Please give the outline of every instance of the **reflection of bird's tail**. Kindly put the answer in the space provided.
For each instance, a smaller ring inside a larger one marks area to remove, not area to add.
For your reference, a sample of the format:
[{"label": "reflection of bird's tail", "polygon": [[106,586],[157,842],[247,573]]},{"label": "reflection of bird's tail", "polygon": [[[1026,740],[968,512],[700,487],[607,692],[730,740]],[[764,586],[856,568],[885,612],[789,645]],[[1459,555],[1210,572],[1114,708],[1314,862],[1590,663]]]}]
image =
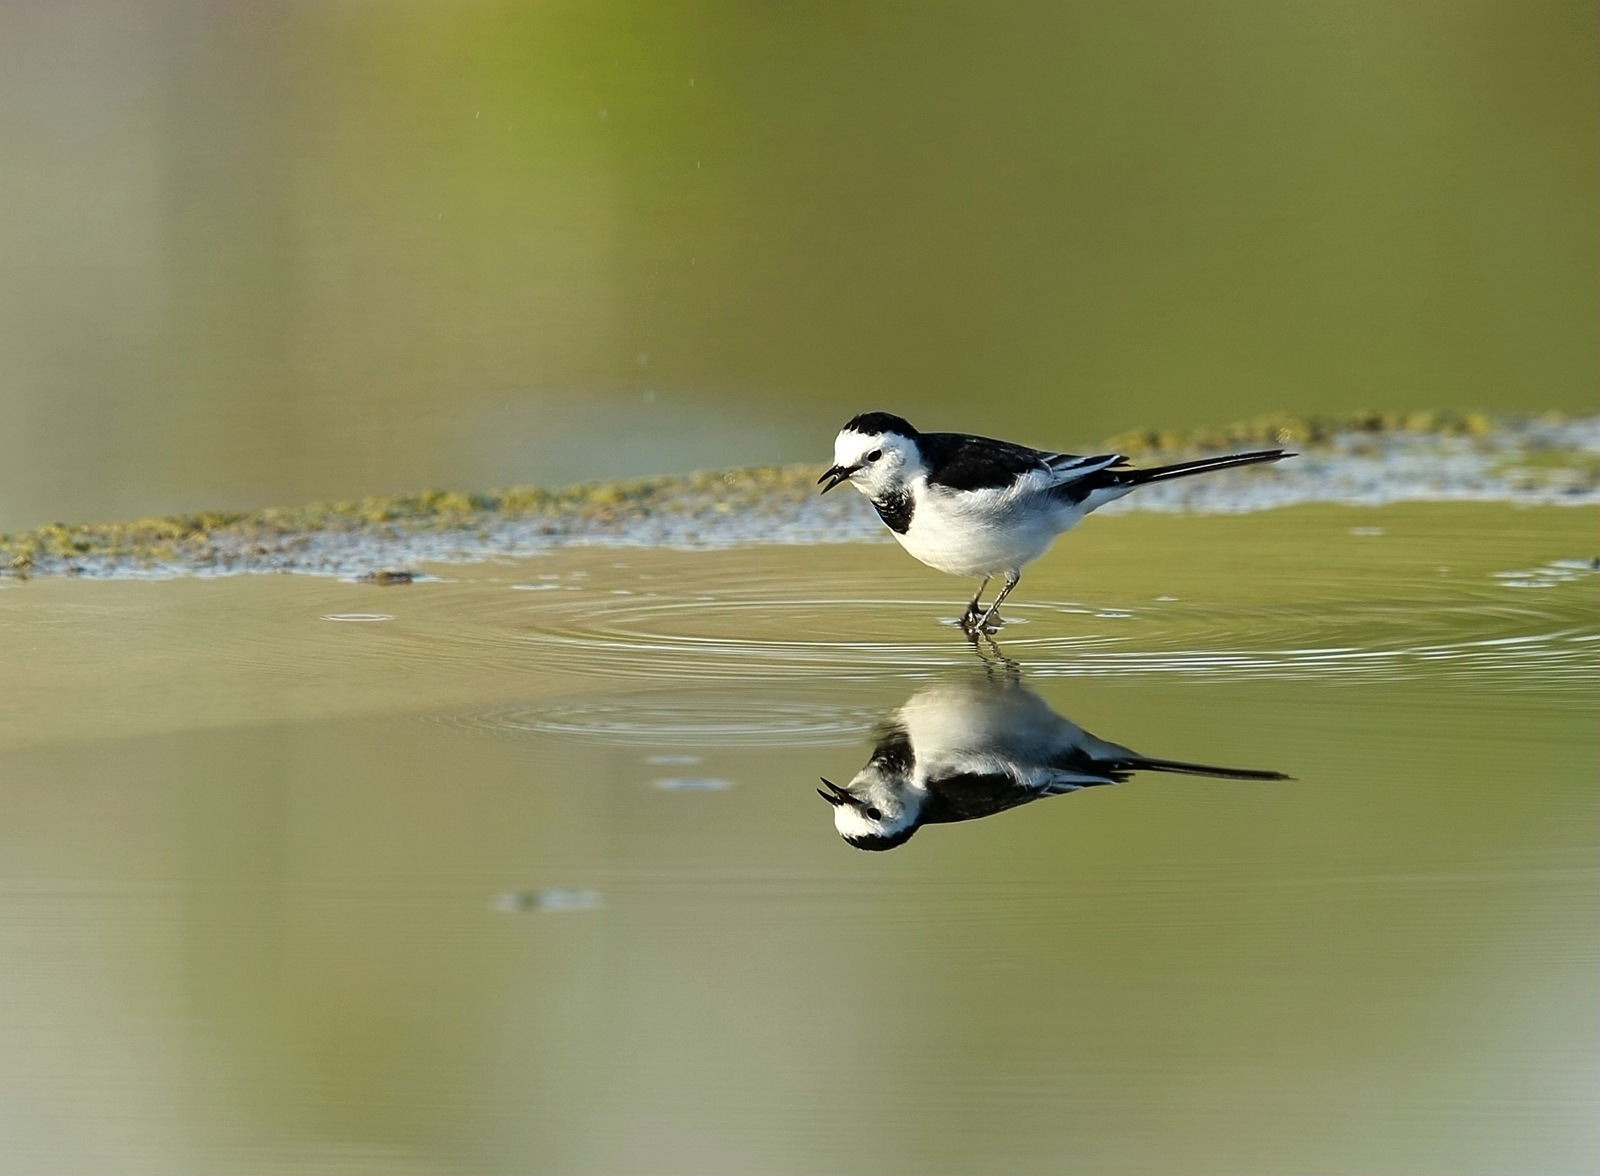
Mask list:
[{"label": "reflection of bird's tail", "polygon": [[1279,781],[1292,780],[1289,776],[1281,772],[1231,768],[1143,757],[1134,757],[1120,762],[1115,766],[1126,771],[1156,771],[1195,776],[1242,780]]},{"label": "reflection of bird's tail", "polygon": [[1277,461],[1295,455],[1281,449],[1220,456],[1179,463],[1165,466],[1117,471],[1124,485],[1140,485],[1247,465]]}]

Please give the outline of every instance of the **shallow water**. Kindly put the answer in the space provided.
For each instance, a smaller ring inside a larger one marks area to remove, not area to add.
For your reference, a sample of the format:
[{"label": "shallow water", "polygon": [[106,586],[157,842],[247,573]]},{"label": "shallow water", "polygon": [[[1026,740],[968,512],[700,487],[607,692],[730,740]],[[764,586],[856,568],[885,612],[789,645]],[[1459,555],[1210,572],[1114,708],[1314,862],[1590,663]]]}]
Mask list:
[{"label": "shallow water", "polygon": [[[0,795],[0,1133],[4,1171],[1573,1172],[1596,1162],[1597,942],[1594,510],[1415,504],[1363,511],[1318,506],[1243,517],[1128,516],[1091,522],[1028,573],[999,646],[1020,669],[982,658],[949,626],[964,587],[881,545],[708,551],[569,549],[521,562],[431,568],[438,578],[393,588],[289,575],[111,583],[41,580],[0,585]],[[1047,711],[1147,756],[1288,773],[1281,783],[1155,774],[921,832],[901,849],[861,854],[838,839],[816,777],[849,783],[898,709],[949,690],[1032,690]]]}]

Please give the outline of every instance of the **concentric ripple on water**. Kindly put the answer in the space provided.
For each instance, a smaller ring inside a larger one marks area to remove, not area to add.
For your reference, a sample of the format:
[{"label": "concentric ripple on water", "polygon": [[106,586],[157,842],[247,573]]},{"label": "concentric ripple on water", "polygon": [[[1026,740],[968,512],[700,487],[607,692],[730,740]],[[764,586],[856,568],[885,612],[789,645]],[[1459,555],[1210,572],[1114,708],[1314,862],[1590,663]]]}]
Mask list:
[{"label": "concentric ripple on water", "polygon": [[[803,747],[860,742],[884,716],[881,705],[849,702],[863,695],[840,687],[893,677],[919,679],[972,665],[979,652],[951,626],[938,624],[939,605],[931,601],[787,598],[776,592],[761,598],[637,598],[618,608],[615,599],[578,592],[564,597],[561,608],[501,636],[515,647],[582,668],[586,677],[616,680],[616,688],[495,705],[449,718],[453,723],[479,729],[653,748]],[[1450,607],[1356,606],[1340,611],[1289,608],[1246,610],[1208,609],[1167,600],[1144,609],[1112,610],[1049,602],[1019,606],[1000,638],[1000,652],[1034,678],[1183,676],[1208,680],[1322,680],[1355,684],[1427,677],[1456,689],[1535,691],[1578,704],[1591,696],[1600,635],[1592,619],[1561,610],[1484,601]],[[818,632],[846,630],[831,640]]]},{"label": "concentric ripple on water", "polygon": [[[853,743],[863,737],[881,716],[875,709],[835,702],[809,693],[703,690],[616,692],[561,700],[546,699],[489,707],[452,718],[456,724],[504,732],[564,736],[588,741],[646,747],[779,747]],[[701,777],[669,777],[675,784],[656,786],[688,789],[684,781]]]},{"label": "concentric ripple on water", "polygon": [[[1030,601],[1007,608],[1011,622],[998,635],[999,650],[1037,676],[1196,674],[1224,678],[1407,677],[1421,673],[1547,690],[1589,680],[1599,632],[1583,584],[1549,595],[1511,592],[1490,581],[1422,600],[1352,601],[1338,605],[1235,607],[1152,599],[1115,608],[1068,601]],[[589,676],[693,683],[864,679],[887,675],[917,677],[972,663],[974,649],[952,625],[948,600],[825,596],[754,578],[714,593],[571,591],[540,596],[538,608],[507,607],[529,597],[504,591],[475,637],[507,647],[537,645],[544,663],[570,666]]]}]

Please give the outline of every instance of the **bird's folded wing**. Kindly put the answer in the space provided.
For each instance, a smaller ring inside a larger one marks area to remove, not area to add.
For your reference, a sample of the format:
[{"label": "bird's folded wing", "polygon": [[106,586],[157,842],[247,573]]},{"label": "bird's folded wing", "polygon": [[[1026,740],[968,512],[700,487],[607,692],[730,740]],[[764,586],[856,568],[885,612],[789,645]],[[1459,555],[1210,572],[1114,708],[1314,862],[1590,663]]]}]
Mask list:
[{"label": "bird's folded wing", "polygon": [[1110,468],[1126,464],[1126,458],[1118,453],[1087,456],[1043,451],[992,438],[956,433],[926,433],[919,439],[923,456],[928,465],[930,484],[951,491],[1005,490],[1019,485],[1041,490],[1070,486]]},{"label": "bird's folded wing", "polygon": [[1051,474],[1051,484],[1057,486],[1068,485],[1106,470],[1126,464],[1127,459],[1124,455],[1112,453],[1088,456],[1065,454],[1052,454],[1047,457],[1046,464]]},{"label": "bird's folded wing", "polygon": [[1047,479],[1050,474],[1049,460],[1056,455],[995,439],[961,434],[923,434],[919,442],[923,458],[927,464],[929,483],[948,490],[967,491],[1007,488],[1030,475]]}]

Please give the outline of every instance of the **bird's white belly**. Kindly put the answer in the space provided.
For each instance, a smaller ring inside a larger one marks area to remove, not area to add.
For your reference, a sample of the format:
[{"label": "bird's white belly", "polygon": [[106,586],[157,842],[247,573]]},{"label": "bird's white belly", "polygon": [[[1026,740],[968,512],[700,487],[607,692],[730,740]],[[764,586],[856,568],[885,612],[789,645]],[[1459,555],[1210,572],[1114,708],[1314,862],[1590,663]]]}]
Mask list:
[{"label": "bird's white belly", "polygon": [[908,553],[937,570],[963,576],[982,577],[1018,570],[1044,553],[1058,534],[1072,526],[1079,516],[1072,510],[1021,509],[998,492],[991,497],[970,495],[960,499],[936,494],[921,496],[906,532],[895,536]]}]

